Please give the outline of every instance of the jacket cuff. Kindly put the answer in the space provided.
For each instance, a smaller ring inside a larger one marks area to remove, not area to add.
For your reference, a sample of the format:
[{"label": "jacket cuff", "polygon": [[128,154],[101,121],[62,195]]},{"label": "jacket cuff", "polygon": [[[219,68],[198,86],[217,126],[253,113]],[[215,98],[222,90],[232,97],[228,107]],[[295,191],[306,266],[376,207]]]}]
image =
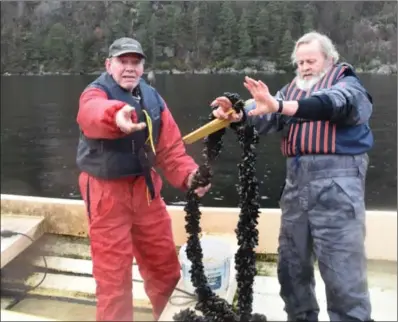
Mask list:
[{"label": "jacket cuff", "polygon": [[116,114],[124,105],[120,104],[121,105],[115,105],[105,110],[103,121],[105,121],[103,122],[113,127],[116,131],[120,131],[120,130],[117,125],[116,122],[115,118]]},{"label": "jacket cuff", "polygon": [[187,175],[186,175],[182,185],[182,189],[183,191],[187,191],[189,188],[188,184],[188,180],[191,174],[196,172],[198,169],[198,167],[197,167],[193,169],[189,169],[191,170],[187,171]]},{"label": "jacket cuff", "polygon": [[[124,105],[119,105],[113,106],[106,111],[106,121],[109,123],[114,124],[116,128],[117,128],[115,117],[116,117],[116,113],[123,108],[127,104],[122,104]],[[133,123],[137,123],[138,121],[137,113],[136,113],[135,109],[134,109],[131,114],[131,118]]]}]

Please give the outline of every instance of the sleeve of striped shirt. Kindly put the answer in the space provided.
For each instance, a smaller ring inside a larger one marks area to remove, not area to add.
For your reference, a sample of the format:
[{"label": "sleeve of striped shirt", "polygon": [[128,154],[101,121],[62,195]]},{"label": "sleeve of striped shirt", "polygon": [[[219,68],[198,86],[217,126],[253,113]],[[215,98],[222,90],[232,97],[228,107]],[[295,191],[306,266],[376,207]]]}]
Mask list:
[{"label": "sleeve of striped shirt", "polygon": [[337,123],[349,125],[358,125],[368,122],[372,113],[373,107],[373,102],[371,96],[364,87],[356,75],[348,69],[337,82],[337,83],[328,89],[312,95],[312,98],[318,98],[320,102],[321,106],[318,105],[318,108],[324,105],[326,109],[332,107],[329,114],[330,120]]}]

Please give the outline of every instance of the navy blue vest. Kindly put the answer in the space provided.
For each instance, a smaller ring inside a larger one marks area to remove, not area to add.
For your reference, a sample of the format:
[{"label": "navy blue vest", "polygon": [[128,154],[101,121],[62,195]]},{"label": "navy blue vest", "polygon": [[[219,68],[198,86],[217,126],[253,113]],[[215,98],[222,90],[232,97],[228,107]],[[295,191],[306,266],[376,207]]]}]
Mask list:
[{"label": "navy blue vest", "polygon": [[[145,130],[138,131],[117,139],[88,139],[81,130],[77,153],[77,165],[81,171],[86,172],[95,177],[106,179],[111,179],[134,176],[149,175],[147,170],[153,166],[153,155],[143,163],[141,156],[144,149],[145,155],[150,154],[150,150],[145,142],[148,137],[148,125]],[[145,116],[142,110],[144,109],[149,115],[152,121],[152,133],[155,146],[158,140],[161,122],[161,113],[165,107],[162,99],[156,90],[150,86],[142,79],[138,85],[141,98],[140,103],[132,95],[132,93],[121,88],[108,73],[104,73],[87,86],[98,88],[106,92],[109,100],[117,100],[125,102],[135,108],[139,121],[145,121]]]}]

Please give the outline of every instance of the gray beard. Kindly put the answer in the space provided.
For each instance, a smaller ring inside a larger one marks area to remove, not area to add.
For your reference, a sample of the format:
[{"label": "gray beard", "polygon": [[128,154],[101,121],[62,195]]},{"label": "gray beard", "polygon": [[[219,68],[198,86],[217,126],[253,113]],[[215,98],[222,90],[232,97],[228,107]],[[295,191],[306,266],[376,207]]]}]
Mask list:
[{"label": "gray beard", "polygon": [[299,76],[298,71],[296,71],[297,78],[296,79],[296,86],[301,90],[306,91],[310,90],[313,86],[319,82],[328,71],[328,69],[325,69],[324,71],[317,75],[312,77],[311,79],[306,80]]}]

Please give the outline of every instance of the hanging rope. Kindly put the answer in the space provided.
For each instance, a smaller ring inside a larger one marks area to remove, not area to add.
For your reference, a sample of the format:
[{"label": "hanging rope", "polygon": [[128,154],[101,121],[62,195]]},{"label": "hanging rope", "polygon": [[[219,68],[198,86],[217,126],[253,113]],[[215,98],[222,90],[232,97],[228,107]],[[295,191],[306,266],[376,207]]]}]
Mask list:
[{"label": "hanging rope", "polygon": [[[187,257],[191,262],[191,280],[198,298],[195,309],[202,312],[203,316],[198,316],[195,311],[190,309],[183,310],[173,316],[174,321],[191,321],[195,322],[206,321],[234,322],[267,321],[264,315],[252,314],[253,292],[253,284],[256,271],[254,250],[258,243],[258,232],[257,227],[259,212],[259,198],[258,183],[255,173],[256,154],[255,147],[259,140],[257,132],[253,126],[232,124],[231,127],[236,134],[239,143],[242,149],[242,161],[238,164],[239,182],[238,190],[240,211],[238,224],[235,230],[239,247],[235,257],[235,262],[238,297],[238,302],[236,310],[225,300],[216,295],[208,286],[203,264],[203,254],[199,238],[201,232],[200,223],[201,213],[199,209],[199,197],[193,192],[197,187],[208,185],[213,177],[211,165],[218,157],[223,145],[222,138],[226,130],[222,129],[208,136],[204,141],[205,145],[203,152],[204,163],[199,168],[193,179],[193,183],[186,196],[187,203],[184,209],[186,213],[186,231],[188,235],[187,246]],[[238,94],[223,93],[232,103],[234,109],[238,112],[242,110],[244,105]],[[214,120],[212,113],[208,119]]]}]

